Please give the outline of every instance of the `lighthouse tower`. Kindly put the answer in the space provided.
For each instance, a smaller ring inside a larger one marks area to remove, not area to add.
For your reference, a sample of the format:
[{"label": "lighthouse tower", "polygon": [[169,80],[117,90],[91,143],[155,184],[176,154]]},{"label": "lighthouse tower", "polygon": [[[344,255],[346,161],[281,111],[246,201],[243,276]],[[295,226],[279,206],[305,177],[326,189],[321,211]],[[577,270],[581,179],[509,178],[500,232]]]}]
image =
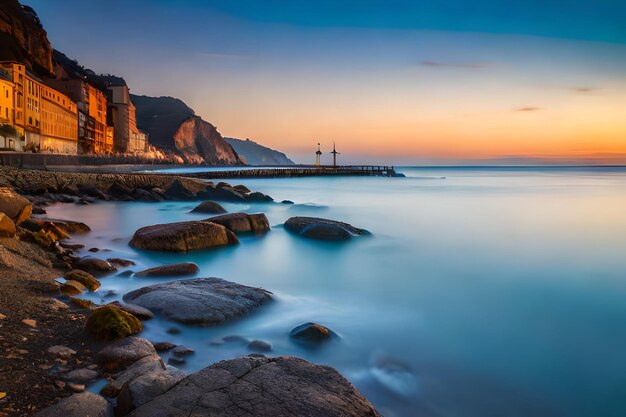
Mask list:
[{"label": "lighthouse tower", "polygon": [[320,143],[318,143],[318,149],[316,152],[316,160],[315,164],[316,166],[320,166],[321,164],[321,157],[322,153],[320,149]]},{"label": "lighthouse tower", "polygon": [[331,152],[333,155],[333,167],[336,167],[337,165],[336,160],[336,156],[341,153],[336,151],[335,147],[335,143],[333,143],[333,151]]}]

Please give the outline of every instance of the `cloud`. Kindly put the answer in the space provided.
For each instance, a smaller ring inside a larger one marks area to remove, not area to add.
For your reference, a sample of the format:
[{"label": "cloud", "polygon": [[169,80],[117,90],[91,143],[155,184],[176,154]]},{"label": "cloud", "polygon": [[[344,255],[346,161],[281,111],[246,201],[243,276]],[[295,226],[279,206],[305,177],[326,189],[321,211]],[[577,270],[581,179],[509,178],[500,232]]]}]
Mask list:
[{"label": "cloud", "polygon": [[420,66],[446,68],[461,68],[478,69],[487,67],[487,65],[482,63],[453,63],[436,61],[426,60],[420,62]]},{"label": "cloud", "polygon": [[573,87],[572,90],[577,93],[586,94],[592,93],[592,92],[596,91],[596,88],[592,87],[584,86],[579,86],[577,87]]},{"label": "cloud", "polygon": [[525,107],[521,107],[513,110],[516,112],[532,112],[539,111],[540,109],[539,107],[529,106]]}]

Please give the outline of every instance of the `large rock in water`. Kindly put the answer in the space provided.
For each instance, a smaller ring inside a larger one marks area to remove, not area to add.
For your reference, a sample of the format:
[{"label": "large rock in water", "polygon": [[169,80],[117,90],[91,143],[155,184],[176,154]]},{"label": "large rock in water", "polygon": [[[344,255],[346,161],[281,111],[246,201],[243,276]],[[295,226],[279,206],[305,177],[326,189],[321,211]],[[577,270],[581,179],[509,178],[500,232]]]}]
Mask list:
[{"label": "large rock in water", "polygon": [[215,202],[211,201],[204,201],[193,209],[191,212],[196,213],[217,214],[226,213],[226,210],[222,206]]},{"label": "large rock in water", "polygon": [[263,289],[246,286],[216,278],[200,278],[196,279],[183,280],[149,286],[132,291],[123,297],[124,301],[133,303],[146,308],[155,313],[159,313],[168,319],[184,323],[207,325],[214,325],[246,315],[271,299],[271,293]]},{"label": "large rock in water", "polygon": [[269,222],[265,214],[261,213],[252,214],[242,213],[234,213],[213,217],[205,220],[222,225],[235,233],[264,233],[270,230]]},{"label": "large rock in water", "polygon": [[116,340],[121,339],[141,331],[143,327],[141,321],[133,315],[112,305],[107,305],[98,308],[93,311],[85,323],[85,330],[97,340]]},{"label": "large rock in water", "polygon": [[301,236],[314,239],[335,241],[348,240],[357,235],[367,235],[370,233],[366,230],[357,228],[347,223],[327,219],[311,217],[291,217],[284,224],[285,229]]},{"label": "large rock in water", "polygon": [[107,370],[112,371],[122,369],[134,363],[147,356],[158,356],[154,347],[148,340],[137,337],[128,337],[117,342],[102,349],[96,356],[96,360],[100,366]]},{"label": "large rock in water", "polygon": [[12,189],[8,187],[0,187],[0,212],[5,214],[17,225],[19,225],[31,216],[32,212],[32,206],[29,200],[21,196]]},{"label": "large rock in water", "polygon": [[181,252],[187,252],[193,250],[205,249],[239,243],[238,238],[229,230],[225,227],[208,221],[188,221],[182,222],[156,225],[143,227],[136,231],[130,243],[131,246],[141,249],[162,251]]},{"label": "large rock in water", "polygon": [[269,358],[262,356],[247,356],[217,363],[185,378],[171,389],[140,407],[128,416],[133,417],[186,417],[191,416],[231,417],[240,416],[273,417],[301,416],[314,417],[376,417],[380,415],[375,409],[345,378],[332,368],[313,364],[295,357],[285,357]]},{"label": "large rock in water", "polygon": [[111,405],[102,397],[95,394],[86,392],[86,393],[75,394],[69,397],[63,399],[58,403],[43,410],[35,414],[34,417],[108,417],[111,412]]},{"label": "large rock in water", "polygon": [[148,269],[135,273],[135,277],[144,277],[167,276],[173,277],[174,276],[179,276],[192,275],[196,274],[200,270],[197,264],[189,262],[181,262],[183,263],[178,263],[159,266]]}]

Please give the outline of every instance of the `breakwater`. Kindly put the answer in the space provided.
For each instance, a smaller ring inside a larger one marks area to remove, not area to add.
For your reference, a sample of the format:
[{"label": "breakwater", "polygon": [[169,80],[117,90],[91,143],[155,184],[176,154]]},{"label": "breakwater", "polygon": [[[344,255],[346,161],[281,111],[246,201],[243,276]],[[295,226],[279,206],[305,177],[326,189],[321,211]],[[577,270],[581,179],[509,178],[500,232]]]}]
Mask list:
[{"label": "breakwater", "polygon": [[359,166],[305,166],[277,168],[257,168],[230,170],[214,170],[210,171],[180,174],[189,177],[205,179],[259,178],[292,177],[333,176],[381,176],[390,177],[403,176],[395,171],[393,166],[357,165]]}]

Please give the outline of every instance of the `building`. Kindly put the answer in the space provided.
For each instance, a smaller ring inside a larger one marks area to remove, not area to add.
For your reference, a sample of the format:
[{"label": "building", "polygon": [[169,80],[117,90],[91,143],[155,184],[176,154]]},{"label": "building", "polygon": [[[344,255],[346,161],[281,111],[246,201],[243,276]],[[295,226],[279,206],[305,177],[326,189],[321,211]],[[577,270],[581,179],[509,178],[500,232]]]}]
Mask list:
[{"label": "building", "polygon": [[9,122],[15,129],[15,141],[5,147],[18,151],[25,150],[29,151],[76,154],[78,134],[77,106],[69,97],[43,84],[42,80],[27,71],[23,64],[14,62],[0,62],[0,70],[13,84],[12,115]]},{"label": "building", "polygon": [[45,81],[46,85],[63,93],[76,103],[79,114],[78,117],[78,154],[101,154],[107,151],[106,143],[107,111],[107,101],[103,92],[83,79],[50,79]]},{"label": "building", "polygon": [[16,144],[20,142],[19,134],[14,126],[14,84],[10,75],[3,70],[0,69],[0,141],[0,148],[5,149],[15,149]]},{"label": "building", "polygon": [[44,152],[73,154],[77,154],[78,134],[78,118],[77,105],[65,95],[45,85],[41,85],[41,139],[40,150]]},{"label": "building", "polygon": [[111,76],[101,76],[101,79],[107,84],[108,92],[108,120],[110,125],[114,126],[115,130],[115,151],[121,153],[141,154],[145,152],[147,147],[147,135],[137,128],[136,117],[136,109],[131,100],[128,87],[122,78]]},{"label": "building", "polygon": [[106,128],[104,151],[106,153],[112,153],[114,149],[114,127],[112,126],[107,125]]}]

